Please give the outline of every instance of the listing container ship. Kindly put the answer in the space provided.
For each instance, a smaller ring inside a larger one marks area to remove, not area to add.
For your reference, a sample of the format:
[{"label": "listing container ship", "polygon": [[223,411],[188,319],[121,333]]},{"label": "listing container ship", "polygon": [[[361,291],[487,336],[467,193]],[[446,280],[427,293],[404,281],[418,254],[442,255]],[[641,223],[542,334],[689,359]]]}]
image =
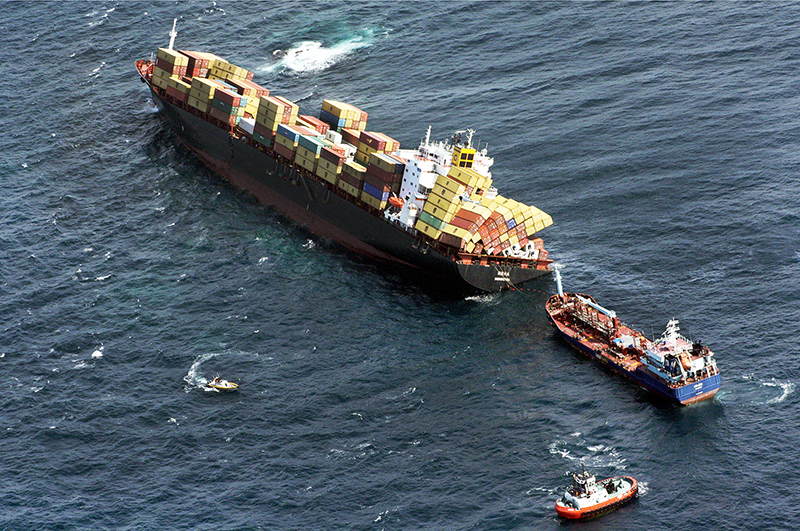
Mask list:
[{"label": "listing container ship", "polygon": [[425,276],[444,279],[448,289],[498,291],[549,273],[550,260],[537,233],[553,223],[551,217],[539,209],[500,195],[494,186],[490,168],[494,159],[472,145],[473,130],[460,132],[447,141],[430,141],[430,128],[417,149],[402,149],[397,141],[383,133],[367,130],[368,113],[348,103],[325,99],[318,114],[301,114],[298,105],[253,81],[253,73],[208,52],[173,50],[176,33],[173,25],[169,48],[159,48],[152,59],[136,61],[137,71],[150,90],[160,115],[181,142],[213,171],[315,233],[360,254],[409,267]]},{"label": "listing container ship", "polygon": [[661,337],[653,342],[640,333],[621,323],[614,312],[601,306],[590,296],[577,293],[563,293],[560,274],[556,269],[558,293],[550,297],[546,303],[546,310],[549,318],[561,337],[572,347],[638,384],[655,395],[670,402],[686,405],[713,398],[720,386],[721,378],[712,350],[698,342],[693,342],[680,334],[677,320],[671,319]]}]

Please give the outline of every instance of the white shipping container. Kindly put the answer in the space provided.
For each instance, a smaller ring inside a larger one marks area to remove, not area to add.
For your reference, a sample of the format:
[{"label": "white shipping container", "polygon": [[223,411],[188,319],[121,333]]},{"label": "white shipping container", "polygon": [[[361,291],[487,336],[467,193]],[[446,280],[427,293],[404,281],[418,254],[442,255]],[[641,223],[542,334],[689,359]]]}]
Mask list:
[{"label": "white shipping container", "polygon": [[251,134],[253,134],[254,130],[255,120],[254,118],[241,118],[238,125],[242,129]]}]

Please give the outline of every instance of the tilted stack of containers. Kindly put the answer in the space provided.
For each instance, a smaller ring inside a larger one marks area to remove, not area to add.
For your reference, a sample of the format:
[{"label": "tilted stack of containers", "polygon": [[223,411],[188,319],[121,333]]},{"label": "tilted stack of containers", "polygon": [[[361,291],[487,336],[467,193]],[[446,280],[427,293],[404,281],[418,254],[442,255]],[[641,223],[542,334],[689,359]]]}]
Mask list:
[{"label": "tilted stack of containers", "polygon": [[306,115],[298,115],[297,119],[297,123],[304,126],[315,130],[320,133],[324,135],[330,130],[330,125],[327,123],[319,119],[312,116]]},{"label": "tilted stack of containers", "polygon": [[353,160],[348,160],[343,163],[341,172],[337,186],[349,195],[357,198],[361,196],[366,174],[366,167]]},{"label": "tilted stack of containers", "polygon": [[180,53],[187,56],[188,60],[186,74],[187,77],[197,77],[206,78],[208,75],[210,60],[206,53],[180,50]]},{"label": "tilted stack of containers", "polygon": [[319,118],[330,125],[331,129],[338,131],[345,128],[361,131],[365,130],[368,114],[360,109],[347,103],[325,99],[323,102]]},{"label": "tilted stack of containers", "polygon": [[187,103],[191,106],[204,113],[208,113],[211,105],[211,101],[218,85],[216,82],[203,78],[194,77],[192,82]]},{"label": "tilted stack of containers", "polygon": [[370,155],[367,166],[361,199],[375,208],[383,209],[391,195],[399,192],[405,166],[405,161],[396,155],[377,152]]},{"label": "tilted stack of containers", "polygon": [[330,144],[324,140],[321,136],[317,136],[313,133],[318,133],[314,130],[305,129],[309,132],[301,135],[298,140],[298,144],[296,148],[295,163],[310,172],[314,173],[316,169],[317,165],[322,149]]},{"label": "tilted stack of containers", "polygon": [[245,116],[255,117],[260,103],[261,96],[269,96],[269,90],[254,82],[246,79],[231,79],[226,82],[235,88],[238,93],[247,98],[247,103],[245,107]]},{"label": "tilted stack of containers", "polygon": [[243,79],[252,80],[254,76],[253,72],[232,64],[225,60],[215,56],[209,65],[209,69],[208,78],[226,81],[230,79]]},{"label": "tilted stack of containers", "polygon": [[218,87],[214,92],[209,110],[210,115],[230,125],[236,125],[240,119],[244,114],[247,98],[245,96],[241,96],[228,85],[227,87]]},{"label": "tilted stack of containers", "polygon": [[462,164],[470,156],[469,149],[454,153],[454,161],[447,176],[439,175],[433,189],[425,203],[415,225],[417,230],[449,246],[471,253],[479,253],[484,250],[493,255],[503,254],[510,255],[535,248],[541,251],[541,242],[532,237],[534,233],[553,223],[550,216],[535,208],[497,195],[495,190],[491,188],[492,180]]},{"label": "tilted stack of containers", "polygon": [[188,57],[174,50],[163,48],[158,48],[156,61],[154,67],[152,81],[154,85],[166,91],[170,80],[173,76],[177,78],[186,75],[188,61]]},{"label": "tilted stack of containers", "polygon": [[400,149],[400,143],[390,137],[378,132],[374,132],[362,131],[359,136],[355,158],[357,161],[366,166],[370,160],[370,155],[374,153],[391,153]]},{"label": "tilted stack of containers", "polygon": [[173,76],[168,79],[168,84],[166,88],[166,91],[168,95],[182,102],[187,102],[191,88],[191,84],[182,80],[187,78],[181,78]]},{"label": "tilted stack of containers", "polygon": [[300,140],[302,136],[320,138],[316,131],[297,125],[280,124],[277,129],[275,137],[275,142],[273,148],[277,153],[290,161],[294,161]]},{"label": "tilted stack of containers", "polygon": [[280,125],[291,125],[295,124],[300,107],[284,98],[267,96],[261,96],[256,116],[256,122],[254,130],[254,138],[258,141],[268,146],[272,144],[272,139],[275,135]]},{"label": "tilted stack of containers", "polygon": [[344,148],[333,143],[330,147],[324,147],[321,151],[317,167],[315,173],[322,179],[334,185],[338,183],[344,164],[347,159]]}]

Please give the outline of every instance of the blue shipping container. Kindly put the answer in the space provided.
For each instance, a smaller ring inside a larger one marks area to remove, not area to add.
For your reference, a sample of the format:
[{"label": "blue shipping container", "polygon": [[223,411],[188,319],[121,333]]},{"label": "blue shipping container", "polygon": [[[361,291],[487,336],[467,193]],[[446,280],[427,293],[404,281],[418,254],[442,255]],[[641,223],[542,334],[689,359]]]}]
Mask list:
[{"label": "blue shipping container", "polygon": [[373,197],[381,201],[388,201],[389,197],[389,192],[384,192],[369,184],[365,182],[363,185],[363,190]]},{"label": "blue shipping container", "polygon": [[346,126],[346,118],[338,118],[332,114],[324,110],[321,110],[319,118],[330,125],[332,128],[337,129]]}]

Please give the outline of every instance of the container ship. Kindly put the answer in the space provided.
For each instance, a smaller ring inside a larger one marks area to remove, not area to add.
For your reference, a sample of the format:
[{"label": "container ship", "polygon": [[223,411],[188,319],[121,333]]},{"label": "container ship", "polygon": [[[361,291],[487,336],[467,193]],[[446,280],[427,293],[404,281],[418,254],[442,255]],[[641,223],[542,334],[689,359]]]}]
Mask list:
[{"label": "container ship", "polygon": [[253,73],[208,52],[174,50],[175,26],[168,47],[159,49],[149,60],[136,60],[137,71],[150,90],[160,115],[181,142],[214,172],[315,233],[360,254],[401,265],[405,269],[436,279],[443,288],[472,291],[498,291],[549,273],[549,257],[537,232],[552,224],[552,218],[539,209],[499,195],[490,170],[494,159],[472,145],[473,130],[458,133],[446,141],[431,141],[430,128],[417,149],[401,149],[399,142],[385,134],[367,129],[368,114],[359,108],[337,100],[324,100],[318,113],[301,114],[298,105],[253,81]]},{"label": "container ship", "polygon": [[546,303],[546,311],[559,336],[575,349],[638,384],[658,397],[677,404],[686,405],[713,398],[720,386],[721,378],[712,350],[698,342],[693,342],[680,334],[677,320],[673,319],[668,322],[666,330],[658,340],[651,341],[642,334],[621,323],[614,312],[601,306],[590,296],[577,293],[563,293],[560,274],[556,269],[557,294],[550,297]]}]

